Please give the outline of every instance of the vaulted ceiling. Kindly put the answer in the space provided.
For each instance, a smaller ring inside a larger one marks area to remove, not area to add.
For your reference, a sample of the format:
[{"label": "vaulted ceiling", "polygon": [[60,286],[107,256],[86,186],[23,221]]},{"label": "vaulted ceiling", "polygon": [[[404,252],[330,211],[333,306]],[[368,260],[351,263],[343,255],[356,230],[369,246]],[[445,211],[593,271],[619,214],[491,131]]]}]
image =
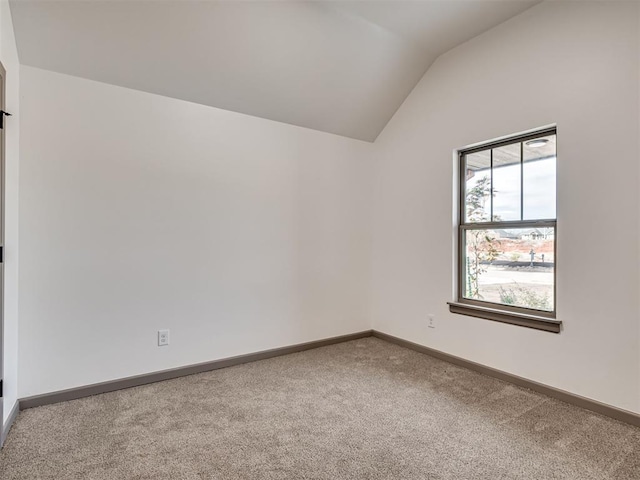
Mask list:
[{"label": "vaulted ceiling", "polygon": [[129,0],[11,0],[10,4],[21,64],[50,70],[368,141],[374,140],[428,68],[439,55],[536,4],[540,0],[443,0],[405,1],[401,0],[310,2],[295,1]]}]

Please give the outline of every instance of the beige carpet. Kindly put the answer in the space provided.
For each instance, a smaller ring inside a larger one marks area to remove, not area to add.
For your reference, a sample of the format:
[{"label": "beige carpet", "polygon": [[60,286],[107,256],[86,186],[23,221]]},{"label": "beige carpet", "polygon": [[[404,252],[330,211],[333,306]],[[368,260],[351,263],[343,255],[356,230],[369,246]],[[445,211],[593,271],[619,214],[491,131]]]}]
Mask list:
[{"label": "beige carpet", "polygon": [[24,479],[492,479],[640,479],[640,429],[574,407],[546,397],[371,337],[320,349],[22,412],[0,454],[0,479]]}]

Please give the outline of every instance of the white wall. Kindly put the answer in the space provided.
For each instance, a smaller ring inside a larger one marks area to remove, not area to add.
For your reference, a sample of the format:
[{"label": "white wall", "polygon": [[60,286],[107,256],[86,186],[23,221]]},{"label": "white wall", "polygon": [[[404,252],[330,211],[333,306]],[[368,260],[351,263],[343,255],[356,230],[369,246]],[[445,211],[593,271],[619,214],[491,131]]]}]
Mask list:
[{"label": "white wall", "polygon": [[[21,71],[21,119],[22,137],[20,191],[20,393],[22,397],[368,329],[370,238],[371,158],[372,144],[24,66]],[[171,346],[157,347],[156,330],[171,329]]]},{"label": "white wall", "polygon": [[[373,293],[373,328],[496,368],[622,408],[640,412],[639,255],[639,74],[638,3],[545,2],[438,58],[378,139],[374,210]],[[449,313],[446,302],[453,299],[453,259],[454,149],[485,140],[555,123],[558,130],[558,231],[557,312],[565,330],[558,335]],[[427,314],[436,313],[437,329],[426,328]]]},{"label": "white wall", "polygon": [[5,121],[5,247],[4,272],[4,343],[3,347],[4,365],[4,403],[3,422],[6,421],[18,397],[18,183],[19,159],[19,64],[8,1],[2,0],[0,4],[0,59],[6,71],[5,92],[5,108],[14,115]]}]

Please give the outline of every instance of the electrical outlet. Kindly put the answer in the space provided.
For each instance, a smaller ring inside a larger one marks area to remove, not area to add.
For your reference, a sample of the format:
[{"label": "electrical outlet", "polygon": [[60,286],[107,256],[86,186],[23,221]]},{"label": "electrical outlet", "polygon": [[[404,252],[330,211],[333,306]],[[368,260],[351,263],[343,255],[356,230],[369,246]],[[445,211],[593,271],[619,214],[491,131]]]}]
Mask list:
[{"label": "electrical outlet", "polygon": [[169,330],[159,330],[158,333],[158,346],[164,346],[169,345]]},{"label": "electrical outlet", "polygon": [[431,314],[429,314],[428,317],[428,328],[436,328],[435,317],[435,315]]}]

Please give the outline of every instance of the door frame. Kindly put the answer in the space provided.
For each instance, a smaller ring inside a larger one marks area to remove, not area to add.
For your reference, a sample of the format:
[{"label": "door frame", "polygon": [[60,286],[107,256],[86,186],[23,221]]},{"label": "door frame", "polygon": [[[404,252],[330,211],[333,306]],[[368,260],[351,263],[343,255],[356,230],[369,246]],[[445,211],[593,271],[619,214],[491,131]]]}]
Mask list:
[{"label": "door frame", "polygon": [[[4,420],[4,413],[5,405],[4,394],[6,390],[4,383],[4,353],[5,349],[4,314],[4,282],[5,270],[4,266],[5,216],[5,166],[6,124],[6,117],[1,119],[3,127],[0,131],[0,249],[1,247],[0,256],[0,378],[2,393],[0,397],[0,448],[2,445],[6,436]],[[6,87],[6,71],[1,61],[0,63],[0,110],[5,111]],[[5,113],[0,113],[3,117]]]}]

